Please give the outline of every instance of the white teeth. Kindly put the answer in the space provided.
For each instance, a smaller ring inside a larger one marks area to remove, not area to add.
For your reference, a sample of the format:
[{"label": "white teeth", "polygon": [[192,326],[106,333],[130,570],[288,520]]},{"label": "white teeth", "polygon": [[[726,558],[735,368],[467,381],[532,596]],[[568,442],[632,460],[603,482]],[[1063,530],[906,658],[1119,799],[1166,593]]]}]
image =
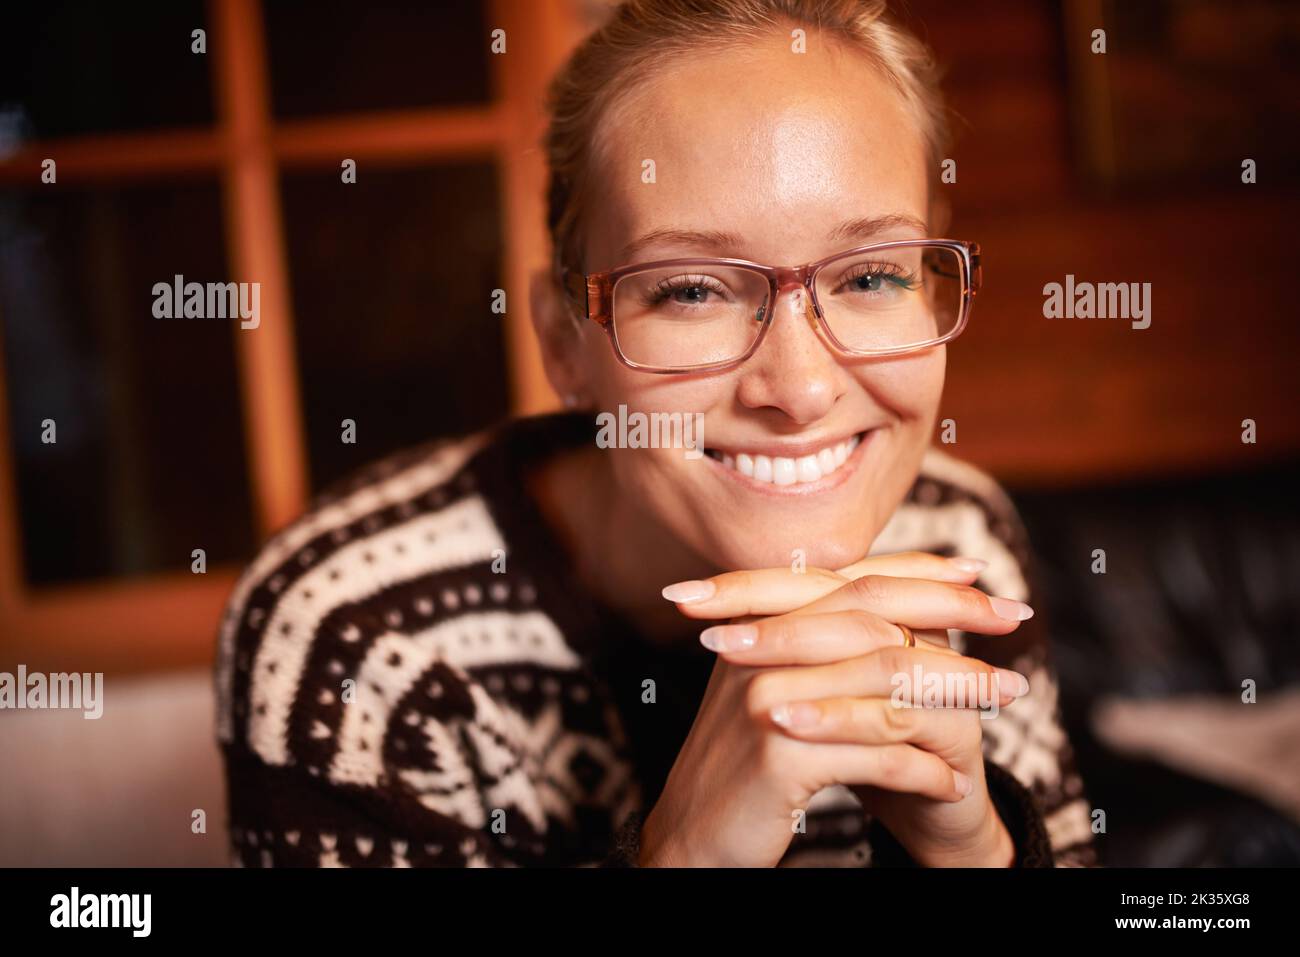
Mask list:
[{"label": "white teeth", "polygon": [[797,479],[795,460],[791,458],[781,457],[776,457],[772,459],[773,475],[773,483],[781,486],[794,484]]},{"label": "white teeth", "polygon": [[822,476],[822,471],[819,465],[817,456],[810,455],[801,457],[796,460],[796,464],[798,481],[804,483],[818,481]]},{"label": "white teeth", "polygon": [[860,438],[855,436],[847,440],[819,450],[815,453],[797,458],[754,455],[739,452],[735,455],[711,453],[721,464],[757,481],[783,486],[815,482],[837,470],[848,459],[860,442]]}]

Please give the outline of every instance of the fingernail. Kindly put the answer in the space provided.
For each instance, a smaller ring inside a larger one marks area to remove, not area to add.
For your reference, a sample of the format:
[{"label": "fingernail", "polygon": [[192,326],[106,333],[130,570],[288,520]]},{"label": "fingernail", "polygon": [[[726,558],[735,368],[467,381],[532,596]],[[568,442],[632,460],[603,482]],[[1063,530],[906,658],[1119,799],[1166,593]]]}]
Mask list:
[{"label": "fingernail", "polygon": [[704,647],[716,652],[745,650],[754,647],[757,637],[757,627],[751,624],[716,625],[703,631],[700,636],[700,640]]},{"label": "fingernail", "polygon": [[779,705],[771,709],[770,714],[773,721],[779,725],[789,728],[805,728],[813,726],[821,719],[821,709],[813,703],[800,703]]},{"label": "fingernail", "polygon": [[1034,613],[1032,608],[1024,602],[998,597],[990,597],[989,602],[995,613],[1000,617],[1005,619],[1022,621],[1031,617]]},{"label": "fingernail", "polygon": [[1028,693],[1029,685],[1027,678],[1021,673],[1007,669],[999,668],[995,670],[999,676],[999,690],[1018,697]]},{"label": "fingernail", "polygon": [[957,791],[964,797],[972,793],[974,789],[973,781],[967,776],[961,772],[953,770],[954,785]]},{"label": "fingernail", "polygon": [[987,567],[988,563],[983,560],[973,558],[961,557],[950,557],[946,560],[955,567],[964,572],[971,573],[978,573]]},{"label": "fingernail", "polygon": [[665,599],[677,603],[687,603],[704,600],[712,596],[716,590],[714,583],[710,581],[690,580],[669,585],[662,590],[662,594]]}]

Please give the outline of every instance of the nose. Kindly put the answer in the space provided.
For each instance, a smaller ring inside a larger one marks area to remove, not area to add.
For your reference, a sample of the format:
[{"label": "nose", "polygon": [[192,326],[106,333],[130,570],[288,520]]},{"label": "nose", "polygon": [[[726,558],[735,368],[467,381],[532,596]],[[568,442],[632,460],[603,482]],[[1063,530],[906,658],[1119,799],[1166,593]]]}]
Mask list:
[{"label": "nose", "polygon": [[798,281],[791,279],[780,286],[776,301],[771,306],[775,313],[760,348],[741,368],[737,394],[739,401],[749,409],[776,408],[801,425],[814,423],[828,413],[842,391],[843,372],[835,355],[820,334],[808,290]]}]

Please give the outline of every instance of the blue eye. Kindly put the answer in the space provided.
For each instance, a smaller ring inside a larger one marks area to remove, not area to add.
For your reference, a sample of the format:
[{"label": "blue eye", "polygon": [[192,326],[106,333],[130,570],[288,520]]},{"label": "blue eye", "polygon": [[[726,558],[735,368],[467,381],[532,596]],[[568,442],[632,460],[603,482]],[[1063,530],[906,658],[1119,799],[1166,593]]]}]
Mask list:
[{"label": "blue eye", "polygon": [[895,291],[911,291],[918,288],[915,274],[894,264],[878,263],[859,264],[855,273],[845,277],[842,288],[849,292],[857,292],[871,294],[885,294]]},{"label": "blue eye", "polygon": [[647,295],[646,304],[654,306],[662,304],[670,299],[678,306],[699,306],[709,304],[711,298],[715,299],[725,295],[725,290],[713,277],[701,276],[680,276],[659,281]]}]

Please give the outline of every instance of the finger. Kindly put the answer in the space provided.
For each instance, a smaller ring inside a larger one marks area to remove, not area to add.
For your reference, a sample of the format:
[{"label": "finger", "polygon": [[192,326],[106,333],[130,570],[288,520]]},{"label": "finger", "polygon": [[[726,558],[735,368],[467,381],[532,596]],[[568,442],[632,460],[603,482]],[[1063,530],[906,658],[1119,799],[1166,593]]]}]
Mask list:
[{"label": "finger", "polygon": [[[812,567],[798,572],[788,568],[775,568],[727,572],[708,579],[679,582],[663,588],[663,595],[690,618],[729,618],[746,616],[783,614],[830,594],[844,585],[850,578],[826,569]],[[971,583],[978,574],[961,564],[972,560],[943,558],[919,552],[908,552],[865,559],[848,568],[871,567],[873,574],[888,574],[912,578],[928,578],[955,583]]]},{"label": "finger", "polygon": [[799,573],[787,568],[767,568],[723,573],[708,579],[675,583],[663,588],[663,596],[676,604],[681,612],[689,617],[707,619],[782,614],[829,594],[845,584],[847,580],[827,569],[811,568]]},{"label": "finger", "polygon": [[817,614],[858,608],[867,610],[889,621],[903,623],[915,629],[953,628],[978,634],[997,635],[1009,633],[1019,627],[1020,622],[1032,616],[1033,608],[1018,600],[989,596],[976,588],[966,585],[887,576],[868,575],[849,582],[832,592],[795,610],[792,614]]},{"label": "finger", "polygon": [[[924,647],[928,646],[937,650],[957,654],[952,648],[952,638],[950,629],[912,629],[916,642]],[[731,619],[728,624],[743,624],[765,620],[773,616],[749,615]],[[899,629],[900,640],[902,636],[902,630]]]},{"label": "finger", "polygon": [[942,709],[899,706],[886,698],[866,698],[841,696],[813,701],[799,701],[777,706],[771,713],[773,721],[788,735],[802,740],[870,745],[907,743],[941,755],[953,755],[977,746],[982,733],[978,713],[968,709]]},{"label": "finger", "polygon": [[958,653],[951,649],[951,638],[949,629],[943,628],[941,629],[913,629],[913,633],[919,645],[923,647],[928,646],[941,651],[950,651],[954,654]]},{"label": "finger", "polygon": [[869,556],[835,571],[841,576],[850,580],[872,574],[880,574],[911,578],[921,578],[952,582],[969,583],[988,563],[979,559],[959,556],[950,558],[923,551],[909,551],[897,553]]},{"label": "finger", "polygon": [[943,708],[987,708],[1004,706],[1028,692],[1028,679],[1018,672],[995,667],[977,659],[920,647],[906,648],[891,645],[860,657],[825,664],[766,670],[750,679],[748,705],[766,712],[777,705],[839,696],[888,698],[896,703]]},{"label": "finger", "polygon": [[851,744],[828,744],[819,747],[814,759],[821,764],[824,779],[847,785],[871,785],[890,791],[918,794],[942,801],[955,803],[963,798],[973,787],[973,783],[937,755],[908,744],[895,744],[880,746],[866,746]]},{"label": "finger", "polygon": [[[713,625],[699,635],[702,645],[737,663],[752,666],[780,666],[822,664],[860,656],[890,645],[904,646],[904,632],[899,626],[867,611],[852,609],[846,611],[813,615],[786,615],[759,617],[747,622]],[[949,651],[946,630],[930,630],[916,633],[917,640],[931,642],[940,650]]]}]

